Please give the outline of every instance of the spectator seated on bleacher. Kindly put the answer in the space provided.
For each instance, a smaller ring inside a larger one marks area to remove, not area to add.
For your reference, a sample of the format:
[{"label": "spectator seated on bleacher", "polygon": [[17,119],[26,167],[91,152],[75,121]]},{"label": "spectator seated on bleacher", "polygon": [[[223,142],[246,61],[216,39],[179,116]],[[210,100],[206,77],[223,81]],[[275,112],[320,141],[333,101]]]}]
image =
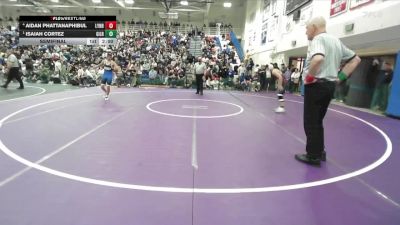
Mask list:
[{"label": "spectator seated on bleacher", "polygon": [[205,84],[207,89],[219,89],[220,85],[220,79],[218,75],[214,75],[216,76],[207,76]]},{"label": "spectator seated on bleacher", "polygon": [[260,91],[260,80],[258,72],[256,73],[254,73],[252,77],[251,86],[253,91],[254,90],[256,92]]},{"label": "spectator seated on bleacher", "polygon": [[178,77],[176,73],[175,74],[175,70],[171,69],[169,72],[168,77],[168,84],[171,88],[175,88],[176,86]]},{"label": "spectator seated on bleacher", "polygon": [[252,80],[251,75],[247,74],[245,76],[244,74],[242,81],[241,79],[241,83],[242,89],[245,91],[249,91],[250,93],[252,86]]},{"label": "spectator seated on bleacher", "polygon": [[155,80],[157,77],[157,73],[156,68],[151,68],[151,70],[149,72],[149,79],[151,80]]}]

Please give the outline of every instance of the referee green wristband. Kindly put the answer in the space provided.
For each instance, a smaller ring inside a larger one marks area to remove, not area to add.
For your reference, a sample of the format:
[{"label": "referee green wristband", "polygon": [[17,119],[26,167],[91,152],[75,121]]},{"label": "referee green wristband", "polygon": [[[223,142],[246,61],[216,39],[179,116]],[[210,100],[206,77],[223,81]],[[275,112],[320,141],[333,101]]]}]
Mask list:
[{"label": "referee green wristband", "polygon": [[338,75],[339,80],[342,81],[346,80],[348,76],[346,76],[348,75],[343,72],[344,71],[340,71]]}]

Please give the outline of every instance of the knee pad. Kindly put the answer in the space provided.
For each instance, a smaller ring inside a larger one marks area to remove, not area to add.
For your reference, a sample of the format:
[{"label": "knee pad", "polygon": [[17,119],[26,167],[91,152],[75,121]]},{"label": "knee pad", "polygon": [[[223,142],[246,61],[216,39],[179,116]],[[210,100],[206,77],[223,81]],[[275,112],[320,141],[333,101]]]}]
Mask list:
[{"label": "knee pad", "polygon": [[278,93],[277,95],[279,103],[280,102],[284,102],[285,100],[284,101],[284,97],[283,93]]}]

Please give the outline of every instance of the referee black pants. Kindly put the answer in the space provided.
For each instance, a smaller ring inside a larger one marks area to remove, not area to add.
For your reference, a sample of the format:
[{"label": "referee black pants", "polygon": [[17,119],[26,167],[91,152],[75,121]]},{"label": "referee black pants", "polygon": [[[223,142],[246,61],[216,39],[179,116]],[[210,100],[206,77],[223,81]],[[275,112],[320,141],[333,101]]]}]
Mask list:
[{"label": "referee black pants", "polygon": [[322,151],[324,151],[324,133],[323,120],[326,114],[330,102],[333,97],[335,88],[335,82],[326,81],[324,82],[319,82],[307,85],[304,86],[304,112],[303,116],[304,120],[304,128],[307,139],[306,148],[307,154],[311,157],[321,157]]},{"label": "referee black pants", "polygon": [[196,80],[197,90],[196,94],[197,93],[203,94],[203,74],[196,74]]},{"label": "referee black pants", "polygon": [[7,80],[5,84],[2,86],[7,87],[10,82],[15,78],[20,84],[20,88],[24,88],[24,86],[23,82],[19,73],[19,67],[11,67],[9,71],[7,76]]},{"label": "referee black pants", "polygon": [[260,90],[262,91],[266,90],[267,86],[267,81],[265,75],[261,75],[260,78]]}]

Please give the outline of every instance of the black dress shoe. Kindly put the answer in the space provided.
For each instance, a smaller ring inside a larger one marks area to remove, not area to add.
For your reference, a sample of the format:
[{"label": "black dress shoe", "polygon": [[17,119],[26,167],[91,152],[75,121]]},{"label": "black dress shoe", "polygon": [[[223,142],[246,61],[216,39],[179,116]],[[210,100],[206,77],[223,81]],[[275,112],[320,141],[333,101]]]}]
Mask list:
[{"label": "black dress shoe", "polygon": [[326,161],[326,153],[324,150],[321,155],[321,161],[325,161],[324,162]]},{"label": "black dress shoe", "polygon": [[295,159],[299,161],[307,164],[316,166],[320,166],[321,158],[311,157],[306,154],[296,154],[295,157]]},{"label": "black dress shoe", "polygon": [[19,87],[16,89],[24,89],[24,87]]},{"label": "black dress shoe", "polygon": [[3,85],[0,86],[0,87],[5,88],[7,88],[7,86]]}]

